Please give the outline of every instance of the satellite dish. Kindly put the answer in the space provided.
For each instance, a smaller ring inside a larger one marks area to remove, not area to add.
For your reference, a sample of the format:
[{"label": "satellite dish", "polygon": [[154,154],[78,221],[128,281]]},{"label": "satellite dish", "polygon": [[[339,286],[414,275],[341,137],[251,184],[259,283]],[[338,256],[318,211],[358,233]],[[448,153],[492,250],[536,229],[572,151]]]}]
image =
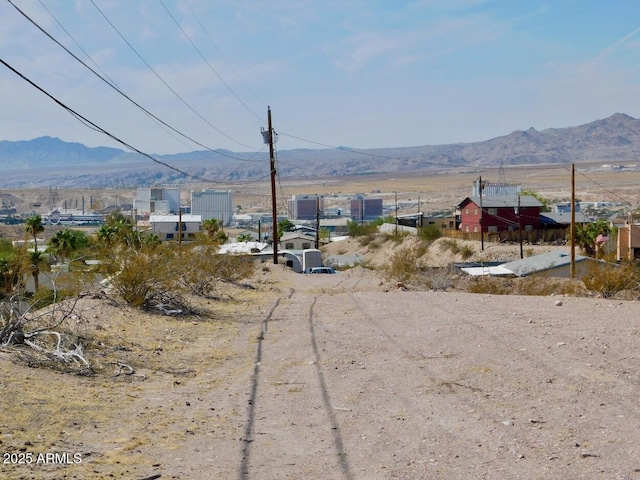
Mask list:
[{"label": "satellite dish", "polygon": [[60,222],[60,214],[59,210],[56,208],[50,212],[49,217],[49,223],[53,225],[58,225]]}]

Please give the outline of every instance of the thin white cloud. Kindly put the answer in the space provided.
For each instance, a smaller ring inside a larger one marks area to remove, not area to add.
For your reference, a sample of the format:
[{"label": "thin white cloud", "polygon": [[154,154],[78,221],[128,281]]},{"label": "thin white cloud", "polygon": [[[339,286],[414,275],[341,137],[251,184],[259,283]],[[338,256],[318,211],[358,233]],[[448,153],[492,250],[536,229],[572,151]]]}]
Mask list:
[{"label": "thin white cloud", "polygon": [[640,32],[640,26],[617,41],[607,47],[600,52],[593,60],[593,62],[600,62],[606,57],[613,53],[617,48],[624,44],[628,42]]}]

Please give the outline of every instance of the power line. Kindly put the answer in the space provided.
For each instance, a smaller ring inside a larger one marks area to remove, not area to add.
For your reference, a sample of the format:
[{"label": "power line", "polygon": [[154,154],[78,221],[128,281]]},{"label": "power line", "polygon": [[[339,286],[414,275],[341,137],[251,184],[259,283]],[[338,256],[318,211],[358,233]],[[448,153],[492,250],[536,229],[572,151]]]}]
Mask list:
[{"label": "power line", "polygon": [[[183,0],[183,2],[187,7],[205,35],[209,40],[213,46],[231,70],[249,91],[263,104],[269,104],[259,97],[256,93],[244,80],[235,69],[217,45],[209,33],[204,27],[202,23],[196,14],[191,7],[187,0]],[[265,124],[264,120],[261,121]]]},{"label": "power line", "polygon": [[167,13],[194,49],[210,69],[225,86],[240,103],[261,122],[264,123],[263,119],[242,100],[213,67],[198,48],[187,33],[182,27],[169,10],[166,6],[163,0],[159,0],[161,4]]},{"label": "power line", "polygon": [[155,121],[166,127],[182,137],[207,150],[218,155],[237,160],[244,160],[237,157],[232,156],[211,148],[199,142],[175,128],[155,115],[130,97],[125,93],[110,79],[108,80],[97,72],[67,48],[12,2],[12,0],[7,0],[13,7],[31,23],[46,36],[60,47],[67,53],[101,80]]},{"label": "power line", "polygon": [[183,175],[206,183],[214,183],[218,184],[223,182],[221,182],[194,175],[158,159],[147,153],[140,150],[117,137],[80,114],[59,100],[0,58],[0,62],[25,81],[48,97],[64,109],[80,122],[89,128],[105,135],[124,146],[130,150],[147,158],[158,164],[177,172]]},{"label": "power line", "polygon": [[134,53],[144,64],[165,86],[168,89],[191,111],[199,118],[216,131],[228,139],[251,150],[255,150],[255,148],[245,144],[235,139],[216,127],[193,107],[174,89],[165,81],[162,77],[142,56],[109,19],[106,15],[96,4],[94,0],[90,0],[91,3],[118,35]]},{"label": "power line", "polygon": [[[116,86],[115,81],[109,77],[107,73],[102,70],[100,66],[94,60],[91,56],[76,40],[71,34],[62,24],[50,10],[45,5],[42,0],[38,0],[41,5],[58,25],[84,54],[91,62],[102,74],[103,76],[107,78],[112,86]],[[11,0],[8,0],[11,5],[17,10],[28,20],[38,28],[44,33],[48,35],[46,32],[21,10],[17,6],[13,4]],[[62,46],[59,42],[58,45]],[[67,52],[72,55],[71,52]],[[53,39],[51,36],[49,38]]]},{"label": "power line", "polygon": [[[280,135],[296,139],[305,142],[337,150],[344,151],[370,157],[388,160],[400,160],[399,158],[390,156],[372,153],[368,151],[360,150],[342,146],[339,147],[303,138],[287,133],[279,132]],[[426,161],[416,162],[417,163],[444,167],[448,166],[440,163]],[[465,164],[469,164],[472,162],[460,159]]]}]

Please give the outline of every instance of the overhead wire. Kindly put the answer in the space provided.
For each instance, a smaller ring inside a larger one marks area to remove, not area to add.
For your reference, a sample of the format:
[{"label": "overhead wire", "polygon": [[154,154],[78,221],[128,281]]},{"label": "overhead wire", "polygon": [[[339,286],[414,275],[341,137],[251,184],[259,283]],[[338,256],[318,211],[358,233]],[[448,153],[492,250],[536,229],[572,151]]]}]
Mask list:
[{"label": "overhead wire", "polygon": [[238,95],[221,76],[202,53],[185,30],[181,26],[174,16],[166,6],[163,0],[159,0],[160,3],[169,16],[191,45],[205,63],[209,68],[237,100],[252,114],[260,121],[264,123],[264,120],[241,99]]},{"label": "overhead wire", "polygon": [[218,184],[222,182],[198,176],[185,171],[159,159],[133,146],[86,118],[45,90],[9,64],[4,59],[0,58],[0,62],[6,67],[22,79],[48,97],[65,110],[80,122],[89,128],[105,135],[128,149],[145,157],[156,163],[183,175],[205,183],[214,183]]},{"label": "overhead wire", "polygon": [[201,143],[172,126],[151,112],[143,106],[134,100],[118,87],[108,76],[104,77],[88,65],[60,42],[22,10],[14,4],[12,0],[7,0],[20,14],[51,40],[82,65],[119,94],[138,108],[151,118],[182,137],[207,150],[218,155],[237,160],[244,161],[246,160],[232,156]]},{"label": "overhead wire", "polygon": [[192,106],[172,87],[164,79],[144,58],[126,38],[99,7],[94,0],[90,0],[91,3],[112,28],[131,50],[140,60],[158,79],[161,83],[193,113],[213,129],[226,138],[238,144],[251,150],[255,150],[254,146],[249,146],[225,133],[214,125]]},{"label": "overhead wire", "polygon": [[[76,40],[71,34],[58,19],[53,13],[44,3],[42,0],[39,0],[40,5],[46,10],[49,15],[83,53],[91,62],[102,74],[107,80],[108,78],[110,85],[117,86],[116,82],[104,71],[92,57]],[[12,2],[11,0],[8,0],[11,5],[17,10],[28,20],[42,31],[45,31],[38,25]]]},{"label": "overhead wire", "polygon": [[256,93],[245,81],[236,70],[231,63],[217,45],[208,31],[203,25],[198,16],[191,7],[190,3],[186,0],[182,0],[205,35],[209,40],[213,46],[230,69],[236,76],[249,92],[250,91],[263,105],[267,105],[268,103],[259,97]]}]

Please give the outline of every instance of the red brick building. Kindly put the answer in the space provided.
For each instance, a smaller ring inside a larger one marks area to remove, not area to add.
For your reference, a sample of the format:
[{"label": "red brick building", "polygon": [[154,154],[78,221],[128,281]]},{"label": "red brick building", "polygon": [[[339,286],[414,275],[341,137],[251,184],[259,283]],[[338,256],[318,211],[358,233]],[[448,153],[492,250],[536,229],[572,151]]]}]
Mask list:
[{"label": "red brick building", "polygon": [[[522,230],[527,231],[540,229],[540,209],[543,205],[534,196],[524,196],[493,196],[483,197],[481,201],[479,196],[467,197],[457,205],[460,212],[460,230],[469,233],[477,233],[482,232],[495,233],[505,231],[517,231],[520,222]],[[479,207],[482,202],[482,209]]]}]

